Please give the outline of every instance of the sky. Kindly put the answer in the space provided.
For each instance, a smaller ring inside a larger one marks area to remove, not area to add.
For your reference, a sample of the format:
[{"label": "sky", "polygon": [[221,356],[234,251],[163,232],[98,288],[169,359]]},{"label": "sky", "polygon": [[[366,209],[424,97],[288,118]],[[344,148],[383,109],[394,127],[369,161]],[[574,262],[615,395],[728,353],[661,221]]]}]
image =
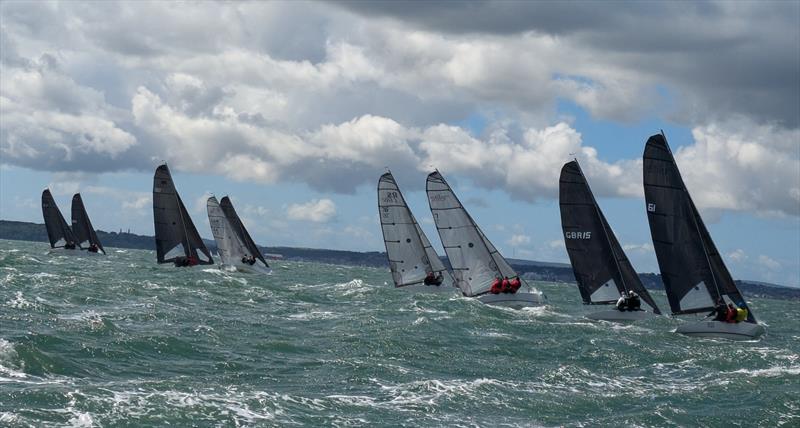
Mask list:
[{"label": "sky", "polygon": [[39,197],[48,186],[65,213],[73,193],[80,191],[96,228],[152,234],[152,173],[165,160],[202,236],[211,237],[204,205],[209,195],[229,195],[255,240],[262,245],[383,251],[375,190],[379,176],[389,167],[431,241],[441,252],[424,191],[426,174],[438,167],[485,233],[505,256],[567,263],[557,201],[559,170],[564,163],[577,157],[605,214],[638,272],[658,272],[644,207],[641,157],[647,137],[664,130],[691,194],[734,277],[800,286],[800,28],[800,2],[498,2],[494,1],[366,2],[52,2],[0,1],[0,215],[2,219],[42,222]]}]

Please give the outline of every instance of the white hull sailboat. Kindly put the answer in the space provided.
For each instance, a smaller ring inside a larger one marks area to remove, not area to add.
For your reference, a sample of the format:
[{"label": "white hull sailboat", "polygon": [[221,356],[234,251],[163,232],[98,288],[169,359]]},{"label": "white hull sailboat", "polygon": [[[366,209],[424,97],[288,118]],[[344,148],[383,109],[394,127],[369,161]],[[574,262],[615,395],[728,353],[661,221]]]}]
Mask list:
[{"label": "white hull sailboat", "polygon": [[660,314],[660,310],[635,271],[602,212],[576,159],[562,166],[559,182],[559,203],[564,240],[581,297],[585,305],[614,305],[622,295],[634,292],[638,295],[647,310],[622,311],[617,309],[607,310],[590,313],[586,317],[590,319],[618,322],[627,322],[650,318],[656,314]]},{"label": "white hull sailboat", "polygon": [[[428,175],[426,189],[431,210],[438,232],[451,265],[455,282],[465,296],[476,298],[484,304],[507,307],[518,309],[545,305],[547,300],[544,294],[525,283],[503,257],[473,220],[450,187],[439,172],[436,171]],[[492,285],[496,280],[519,278],[521,287],[514,293],[491,294]]]},{"label": "white hull sailboat", "polygon": [[756,339],[765,333],[765,328],[759,324],[732,278],[703,221],[687,189],[665,137],[663,133],[651,136],[647,141],[643,157],[643,176],[647,212],[652,238],[666,292],[673,315],[708,314],[712,311],[722,310],[723,305],[734,305],[741,321],[732,323],[711,320],[690,322],[677,328],[676,332],[691,336],[746,340]]},{"label": "white hull sailboat", "polygon": [[271,269],[265,259],[245,228],[228,197],[223,197],[219,203],[213,195],[207,201],[207,210],[212,233],[216,242],[223,269],[232,269],[243,273],[260,274],[271,274]]}]

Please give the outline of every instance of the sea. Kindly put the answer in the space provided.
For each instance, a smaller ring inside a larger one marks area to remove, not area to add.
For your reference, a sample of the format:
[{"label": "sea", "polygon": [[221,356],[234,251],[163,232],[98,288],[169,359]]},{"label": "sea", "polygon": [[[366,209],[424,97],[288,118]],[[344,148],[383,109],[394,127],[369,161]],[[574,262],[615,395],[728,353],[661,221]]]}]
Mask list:
[{"label": "sea", "polygon": [[[673,332],[684,320],[664,316],[631,325],[589,321],[574,284],[533,283],[550,298],[547,307],[519,310],[490,307],[455,293],[418,294],[394,288],[387,269],[274,260],[270,276],[225,272],[213,266],[184,268],[156,264],[154,251],[108,248],[108,256],[68,256],[50,253],[46,243],[0,241],[0,427],[166,427],[264,426],[269,427],[499,427],[800,426],[800,302],[751,298],[751,308],[769,332],[761,340],[744,342],[686,337]],[[658,303],[667,311],[665,294],[654,292]]]}]

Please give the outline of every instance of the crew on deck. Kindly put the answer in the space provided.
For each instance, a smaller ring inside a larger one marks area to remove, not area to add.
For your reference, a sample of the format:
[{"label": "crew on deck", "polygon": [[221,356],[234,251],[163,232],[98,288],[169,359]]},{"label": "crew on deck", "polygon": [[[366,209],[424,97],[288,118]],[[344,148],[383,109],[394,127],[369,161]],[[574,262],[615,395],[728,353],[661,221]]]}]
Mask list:
[{"label": "crew on deck", "polygon": [[714,321],[718,321],[723,322],[726,320],[727,308],[722,298],[720,298],[717,303],[713,312],[707,316],[710,316],[714,315]]},{"label": "crew on deck", "polygon": [[443,280],[443,276],[441,272],[436,273],[435,275],[433,271],[429,272],[428,272],[424,280],[424,285],[428,286],[432,285],[439,286],[442,284]]},{"label": "crew on deck", "polygon": [[70,240],[64,246],[65,249],[69,249],[71,250],[76,249],[76,246],[74,242]]},{"label": "crew on deck", "polygon": [[500,294],[502,291],[502,281],[498,276],[492,283],[490,290],[490,293],[495,294]]},{"label": "crew on deck", "polygon": [[616,304],[616,308],[620,311],[636,311],[641,310],[641,301],[638,295],[635,291],[631,290],[629,291],[623,291],[620,296]]},{"label": "crew on deck", "polygon": [[97,244],[96,243],[92,243],[88,248],[87,251],[94,253],[98,253],[99,252],[99,248]]},{"label": "crew on deck", "polygon": [[521,282],[518,276],[515,276],[514,278],[510,280],[509,284],[510,288],[510,292],[511,294],[515,294],[521,287]]},{"label": "crew on deck", "polygon": [[198,265],[198,261],[196,257],[195,257],[191,255],[187,257],[180,256],[175,258],[174,261],[174,265],[177,267],[186,267]]},{"label": "crew on deck", "polygon": [[254,256],[244,255],[241,260],[241,261],[243,264],[254,265],[256,261],[256,259]]}]

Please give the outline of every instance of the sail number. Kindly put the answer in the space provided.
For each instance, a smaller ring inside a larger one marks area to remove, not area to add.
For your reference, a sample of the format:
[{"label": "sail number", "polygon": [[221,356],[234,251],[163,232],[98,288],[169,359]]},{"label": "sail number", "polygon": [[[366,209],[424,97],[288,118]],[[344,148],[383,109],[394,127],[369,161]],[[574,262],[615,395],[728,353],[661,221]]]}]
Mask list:
[{"label": "sail number", "polygon": [[589,232],[565,232],[565,238],[568,239],[591,239],[591,231],[587,231]]},{"label": "sail number", "polygon": [[647,206],[647,211],[650,212],[655,212],[656,210],[656,204],[652,203],[648,203]]}]

